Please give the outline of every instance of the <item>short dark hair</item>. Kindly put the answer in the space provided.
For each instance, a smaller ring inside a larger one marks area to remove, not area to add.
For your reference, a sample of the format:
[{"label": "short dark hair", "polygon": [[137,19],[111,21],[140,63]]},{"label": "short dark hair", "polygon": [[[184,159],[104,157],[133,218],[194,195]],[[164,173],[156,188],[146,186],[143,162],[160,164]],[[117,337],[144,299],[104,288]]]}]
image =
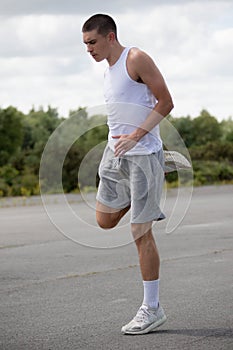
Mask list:
[{"label": "short dark hair", "polygon": [[110,15],[102,14],[96,14],[92,16],[84,23],[84,24],[82,28],[82,32],[88,32],[93,30],[97,30],[98,34],[105,36],[109,33],[112,32],[116,33],[115,34],[116,40],[117,38],[117,29],[116,24],[112,17],[108,16]]}]

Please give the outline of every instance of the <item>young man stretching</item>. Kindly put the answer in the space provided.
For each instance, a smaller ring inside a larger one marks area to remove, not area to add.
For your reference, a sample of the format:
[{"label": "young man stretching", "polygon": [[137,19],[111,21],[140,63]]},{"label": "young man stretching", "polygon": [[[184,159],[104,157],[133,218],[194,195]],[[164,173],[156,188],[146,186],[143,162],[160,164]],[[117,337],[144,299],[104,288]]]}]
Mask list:
[{"label": "young man stretching", "polygon": [[131,209],[131,231],[137,247],[144,288],[144,297],[142,305],[131,322],[121,328],[123,334],[143,334],[152,331],[166,321],[166,316],[159,302],[159,255],[152,232],[152,221],[165,218],[159,207],[164,175],[163,168],[163,153],[158,124],[163,118],[169,114],[173,107],[172,99],[162,75],[151,58],[138,48],[123,47],[118,40],[116,24],[110,16],[102,14],[96,14],[88,19],[84,24],[82,30],[84,43],[86,44],[88,53],[98,62],[106,59],[109,65],[105,73],[104,86],[104,94],[107,107],[109,132],[108,143],[104,152],[99,169],[100,182],[97,195],[96,218],[100,227],[107,229],[115,227],[123,216]]}]

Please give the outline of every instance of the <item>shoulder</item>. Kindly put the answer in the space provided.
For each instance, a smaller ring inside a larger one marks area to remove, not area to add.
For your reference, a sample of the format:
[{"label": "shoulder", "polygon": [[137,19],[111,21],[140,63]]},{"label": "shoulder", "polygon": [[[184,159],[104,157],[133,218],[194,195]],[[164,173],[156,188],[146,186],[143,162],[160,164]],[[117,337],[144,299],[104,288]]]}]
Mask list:
[{"label": "shoulder", "polygon": [[134,47],[131,47],[128,54],[127,63],[128,67],[130,67],[139,72],[145,69],[146,68],[151,69],[155,67],[155,64],[152,58],[145,52],[138,48]]},{"label": "shoulder", "polygon": [[132,47],[129,51],[127,59],[127,66],[128,72],[132,79],[136,80],[137,81],[142,80],[145,84],[148,79],[148,77],[154,75],[156,70],[156,66],[154,62],[150,56],[146,53],[140,49]]},{"label": "shoulder", "polygon": [[147,53],[140,49],[136,47],[131,47],[128,54],[128,59],[133,62],[136,63],[139,61],[139,62],[144,61],[152,60],[150,56]]}]

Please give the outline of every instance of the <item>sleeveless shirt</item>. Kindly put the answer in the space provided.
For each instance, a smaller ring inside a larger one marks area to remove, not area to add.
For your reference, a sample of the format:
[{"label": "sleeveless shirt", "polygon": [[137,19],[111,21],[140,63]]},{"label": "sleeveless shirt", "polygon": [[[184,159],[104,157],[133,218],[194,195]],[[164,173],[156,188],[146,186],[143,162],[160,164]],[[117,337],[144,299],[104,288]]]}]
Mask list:
[{"label": "sleeveless shirt", "polygon": [[[107,122],[109,128],[108,141],[109,146],[114,152],[114,144],[119,140],[111,137],[113,136],[124,134],[129,134],[139,127],[145,120],[156,104],[157,100],[149,89],[146,84],[134,81],[128,74],[126,63],[129,51],[132,48],[128,47],[123,50],[121,55],[115,64],[107,68],[104,75],[104,96],[108,115]],[[162,146],[159,129],[159,125],[157,125],[148,133],[141,138],[133,148],[126,153],[126,155],[144,155],[158,152]]]}]

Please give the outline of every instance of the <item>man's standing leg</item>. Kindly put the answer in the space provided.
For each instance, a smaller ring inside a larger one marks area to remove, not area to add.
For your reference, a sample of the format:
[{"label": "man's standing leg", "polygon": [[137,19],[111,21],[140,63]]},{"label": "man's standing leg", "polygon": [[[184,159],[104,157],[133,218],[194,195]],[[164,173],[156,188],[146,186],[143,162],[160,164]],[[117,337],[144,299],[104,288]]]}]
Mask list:
[{"label": "man's standing leg", "polygon": [[140,267],[143,280],[144,292],[144,296],[142,305],[138,311],[137,314],[131,322],[122,328],[122,333],[129,334],[143,334],[152,331],[166,321],[166,316],[162,308],[159,304],[159,274],[160,262],[158,250],[152,233],[152,223],[146,223],[144,224],[131,224],[133,237],[134,237],[138,252]]},{"label": "man's standing leg", "polygon": [[160,262],[159,253],[153,236],[152,229],[152,222],[142,224],[131,224],[133,237],[134,237],[138,252],[140,266],[144,289],[144,296],[143,305],[146,305],[151,308],[157,308],[159,301],[159,276]]}]

